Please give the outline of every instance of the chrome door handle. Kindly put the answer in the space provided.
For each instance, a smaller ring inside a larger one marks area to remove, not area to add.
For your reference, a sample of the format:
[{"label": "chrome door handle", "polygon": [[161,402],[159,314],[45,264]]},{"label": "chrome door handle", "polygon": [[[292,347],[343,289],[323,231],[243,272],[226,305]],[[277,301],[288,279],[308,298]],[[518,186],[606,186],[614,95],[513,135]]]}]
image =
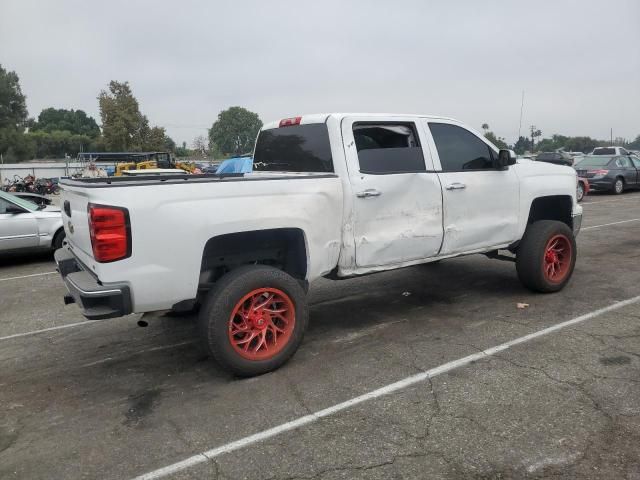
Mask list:
[{"label": "chrome door handle", "polygon": [[375,189],[366,189],[366,190],[359,192],[356,193],[356,196],[359,198],[375,197],[379,196],[383,193]]},{"label": "chrome door handle", "polygon": [[448,190],[458,190],[465,189],[466,187],[466,185],[462,183],[456,182],[451,184],[445,187]]}]

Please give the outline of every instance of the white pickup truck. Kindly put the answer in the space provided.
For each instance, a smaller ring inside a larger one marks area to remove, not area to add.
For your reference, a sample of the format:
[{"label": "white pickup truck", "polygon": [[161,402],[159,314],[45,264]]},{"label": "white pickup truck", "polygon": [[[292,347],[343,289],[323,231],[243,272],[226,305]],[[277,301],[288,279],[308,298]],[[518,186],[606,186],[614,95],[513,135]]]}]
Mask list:
[{"label": "white pickup truck", "polygon": [[581,226],[582,210],[576,201],[576,173],[572,168],[525,160],[517,162],[512,150],[499,150],[478,133],[449,118],[415,115],[373,114],[317,114],[286,119],[265,125],[258,135],[254,155],[254,170],[251,174],[149,176],[62,180],[62,206],[68,245],[56,252],[57,265],[69,291],[64,301],[77,303],[88,319],[110,318],[137,312],[192,309],[201,305],[199,316],[203,340],[215,360],[238,375],[249,376],[273,370],[288,360],[300,345],[308,320],[307,285],[320,277],[339,279],[476,253],[515,261],[518,277],[525,286],[541,293],[561,290],[571,278],[576,258],[575,237]]}]

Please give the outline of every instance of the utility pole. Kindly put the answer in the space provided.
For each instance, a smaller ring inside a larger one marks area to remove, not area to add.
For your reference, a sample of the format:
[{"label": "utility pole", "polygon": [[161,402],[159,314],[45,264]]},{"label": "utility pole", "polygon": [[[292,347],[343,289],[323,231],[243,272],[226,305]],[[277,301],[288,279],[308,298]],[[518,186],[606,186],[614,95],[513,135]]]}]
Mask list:
[{"label": "utility pole", "polygon": [[609,144],[613,146],[613,140],[612,127],[610,130],[610,137],[611,143]]},{"label": "utility pole", "polygon": [[531,133],[531,153],[533,153],[534,149],[534,135],[536,130],[536,126],[535,125],[531,125],[530,127]]},{"label": "utility pole", "polygon": [[519,140],[521,135],[522,119],[523,114],[524,96],[525,92],[523,89],[522,93],[521,104],[520,118],[518,136],[518,140]]}]

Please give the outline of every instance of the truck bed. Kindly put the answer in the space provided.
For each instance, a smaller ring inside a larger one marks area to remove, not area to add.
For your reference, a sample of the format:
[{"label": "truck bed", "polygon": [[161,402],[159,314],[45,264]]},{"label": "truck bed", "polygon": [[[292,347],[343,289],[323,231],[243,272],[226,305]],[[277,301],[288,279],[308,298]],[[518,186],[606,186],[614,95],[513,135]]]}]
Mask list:
[{"label": "truck bed", "polygon": [[[327,273],[337,264],[341,236],[343,199],[341,179],[334,173],[257,172],[248,174],[217,175],[213,174],[70,179],[61,180],[62,215],[69,248],[80,264],[103,284],[125,284],[131,288],[133,312],[164,310],[181,301],[196,298],[205,247],[210,238],[242,232],[286,228],[305,232],[309,259],[307,274],[312,279]],[[129,256],[120,260],[103,263],[96,261],[93,251],[88,216],[90,205],[124,208],[128,214],[131,247]]]}]

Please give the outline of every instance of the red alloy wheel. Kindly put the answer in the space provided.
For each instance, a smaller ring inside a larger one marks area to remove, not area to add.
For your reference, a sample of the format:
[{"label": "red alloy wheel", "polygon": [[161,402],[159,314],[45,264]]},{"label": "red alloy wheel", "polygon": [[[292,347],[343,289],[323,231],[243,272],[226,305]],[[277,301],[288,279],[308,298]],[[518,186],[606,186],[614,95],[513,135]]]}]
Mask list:
[{"label": "red alloy wheel", "polygon": [[245,359],[258,361],[271,359],[287,345],[292,335],[295,325],[295,307],[289,296],[279,289],[271,288],[259,288],[248,293],[237,302],[230,316],[228,334],[230,342],[235,352]]},{"label": "red alloy wheel", "polygon": [[571,241],[564,235],[560,234],[552,237],[547,243],[545,250],[543,261],[543,269],[545,277],[550,283],[559,283],[563,281],[567,275],[570,269],[573,255]]}]

